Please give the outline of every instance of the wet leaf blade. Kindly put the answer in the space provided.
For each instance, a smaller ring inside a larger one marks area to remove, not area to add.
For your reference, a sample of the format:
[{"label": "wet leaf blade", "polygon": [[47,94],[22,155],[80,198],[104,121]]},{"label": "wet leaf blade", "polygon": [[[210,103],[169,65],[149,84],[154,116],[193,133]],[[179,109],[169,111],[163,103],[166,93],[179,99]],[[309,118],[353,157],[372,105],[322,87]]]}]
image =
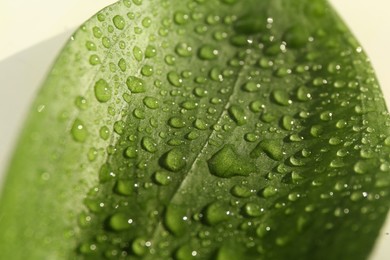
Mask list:
[{"label": "wet leaf blade", "polygon": [[325,1],[234,1],[133,1],[119,2],[101,11],[78,30],[61,53],[33,106],[10,168],[0,205],[0,256],[32,259],[105,258],[129,257],[149,259],[226,258],[249,259],[320,258],[364,259],[370,252],[388,210],[389,162],[389,119],[380,89],[367,58],[349,31]]}]

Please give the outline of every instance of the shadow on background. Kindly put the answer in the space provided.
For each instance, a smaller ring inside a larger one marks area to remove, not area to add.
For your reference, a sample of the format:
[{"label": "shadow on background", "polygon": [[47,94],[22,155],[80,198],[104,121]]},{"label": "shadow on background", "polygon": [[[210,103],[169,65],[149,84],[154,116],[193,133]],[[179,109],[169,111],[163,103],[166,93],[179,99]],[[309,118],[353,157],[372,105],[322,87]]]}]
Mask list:
[{"label": "shadow on background", "polygon": [[13,150],[22,127],[24,119],[27,115],[33,100],[41,84],[49,70],[51,65],[73,31],[71,30],[42,42],[5,59],[0,62],[0,142],[0,188],[1,188],[8,162],[11,158]]}]

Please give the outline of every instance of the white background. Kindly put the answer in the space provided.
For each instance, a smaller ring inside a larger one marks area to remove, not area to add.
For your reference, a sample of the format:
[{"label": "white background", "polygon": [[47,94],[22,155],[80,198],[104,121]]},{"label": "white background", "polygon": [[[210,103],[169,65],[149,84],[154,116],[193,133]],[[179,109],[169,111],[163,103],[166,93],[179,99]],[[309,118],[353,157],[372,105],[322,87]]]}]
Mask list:
[{"label": "white background", "polygon": [[[0,0],[0,181],[22,123],[34,95],[54,58],[74,29],[99,10],[116,1],[110,0]],[[390,0],[330,0],[354,33],[371,59],[388,104],[390,104]],[[390,237],[385,233],[390,232],[390,220],[383,230],[376,250],[371,258],[373,260],[385,260],[390,259]]]}]

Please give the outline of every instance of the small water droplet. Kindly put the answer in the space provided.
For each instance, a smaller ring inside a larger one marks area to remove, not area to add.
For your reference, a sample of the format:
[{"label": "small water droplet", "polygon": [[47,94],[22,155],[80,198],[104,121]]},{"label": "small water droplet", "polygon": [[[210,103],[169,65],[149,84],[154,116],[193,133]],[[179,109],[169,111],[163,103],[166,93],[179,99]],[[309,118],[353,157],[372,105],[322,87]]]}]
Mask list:
[{"label": "small water droplet", "polygon": [[177,44],[175,48],[175,51],[179,56],[184,57],[188,57],[192,56],[192,54],[193,50],[191,46],[187,43],[182,42],[182,43]]},{"label": "small water droplet", "polygon": [[157,171],[154,175],[154,180],[157,184],[165,186],[172,182],[172,179],[169,172],[163,171]]},{"label": "small water droplet", "polygon": [[116,213],[109,217],[108,221],[108,225],[112,230],[117,232],[126,230],[130,228],[133,223],[133,220],[128,216],[124,213]]},{"label": "small water droplet", "polygon": [[176,87],[181,87],[182,85],[183,80],[182,79],[180,75],[175,71],[171,71],[167,74],[167,78],[169,82],[169,83]]},{"label": "small water droplet", "polygon": [[112,95],[112,89],[109,85],[104,79],[100,79],[95,83],[94,88],[95,96],[98,101],[104,103],[110,100]]},{"label": "small water droplet", "polygon": [[134,183],[130,180],[119,180],[115,183],[114,188],[114,192],[120,195],[127,196],[128,196],[132,195],[134,186]]},{"label": "small water droplet", "polygon": [[248,188],[244,186],[238,185],[234,185],[232,189],[231,190],[232,195],[233,195],[240,198],[246,198],[251,196],[251,190]]},{"label": "small water droplet", "polygon": [[204,219],[205,223],[211,226],[213,226],[225,221],[228,220],[230,212],[224,204],[220,202],[215,202],[210,204],[203,210],[204,214]]},{"label": "small water droplet", "polygon": [[261,84],[253,81],[249,81],[245,83],[242,87],[243,90],[247,92],[257,92],[260,88]]},{"label": "small water droplet", "polygon": [[264,212],[264,208],[261,208],[258,204],[251,202],[245,204],[243,210],[246,216],[251,217],[257,217],[261,216]]},{"label": "small water droplet", "polygon": [[180,11],[178,11],[174,13],[174,19],[173,19],[176,24],[179,25],[183,25],[187,23],[188,23],[190,17],[189,16],[187,13]]},{"label": "small water droplet", "polygon": [[156,47],[152,46],[153,45],[148,45],[145,51],[145,57],[147,58],[151,58],[156,56],[157,55],[157,51]]},{"label": "small water droplet", "polygon": [[155,153],[157,150],[157,143],[150,137],[143,137],[141,141],[141,145],[143,149],[151,153]]},{"label": "small water droplet", "polygon": [[129,90],[133,93],[142,93],[146,91],[145,89],[144,82],[143,80],[137,77],[133,76],[129,76],[126,81],[126,84]]},{"label": "small water droplet", "polygon": [[81,143],[85,141],[88,135],[88,133],[84,124],[80,119],[75,119],[70,132],[74,140]]},{"label": "small water droplet", "polygon": [[118,15],[117,15],[113,17],[113,22],[115,27],[120,30],[123,30],[126,24],[125,20],[122,16]]},{"label": "small water droplet", "polygon": [[205,60],[213,60],[217,58],[219,53],[219,51],[216,47],[209,45],[204,45],[199,49],[198,54],[199,58]]}]

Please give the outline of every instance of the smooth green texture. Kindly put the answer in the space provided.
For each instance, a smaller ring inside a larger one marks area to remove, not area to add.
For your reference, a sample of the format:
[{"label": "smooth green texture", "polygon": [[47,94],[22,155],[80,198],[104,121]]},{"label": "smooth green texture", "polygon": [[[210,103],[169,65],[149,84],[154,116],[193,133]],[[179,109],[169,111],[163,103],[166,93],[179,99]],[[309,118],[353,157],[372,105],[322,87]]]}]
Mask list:
[{"label": "smooth green texture", "polygon": [[389,208],[390,164],[389,117],[379,87],[367,58],[346,27],[324,0],[123,0],[99,12],[79,28],[62,51],[35,101],[11,163],[0,201],[0,259],[319,259],[365,259],[370,252]]}]

